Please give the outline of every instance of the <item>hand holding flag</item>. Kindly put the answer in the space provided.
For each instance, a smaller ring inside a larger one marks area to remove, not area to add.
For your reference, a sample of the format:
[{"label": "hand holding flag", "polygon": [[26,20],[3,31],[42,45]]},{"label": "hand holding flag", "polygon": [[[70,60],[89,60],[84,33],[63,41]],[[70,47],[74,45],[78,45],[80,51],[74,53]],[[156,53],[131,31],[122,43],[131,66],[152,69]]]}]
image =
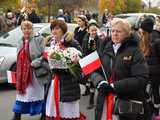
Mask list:
[{"label": "hand holding flag", "polygon": [[106,84],[101,85],[101,89],[102,87],[105,92],[109,92],[110,90],[111,94],[110,92],[106,97],[106,107],[107,111],[106,112],[106,119],[108,120],[112,120],[113,110],[114,96],[111,91],[113,91],[113,89],[109,84],[113,83],[112,76],[110,78],[108,82],[107,77],[107,75],[106,77],[105,71],[102,64],[101,63],[100,59],[97,52],[98,51],[93,52],[79,61],[79,63],[81,67],[84,74],[85,75],[92,73],[94,71],[100,67],[101,67],[106,81],[105,80]]},{"label": "hand holding flag", "polygon": [[101,67],[101,62],[97,52],[96,50],[95,52],[93,52],[80,60],[79,59],[79,63],[81,67],[84,74],[86,75],[91,73],[100,67]]},{"label": "hand holding flag", "polygon": [[7,73],[8,83],[15,84],[16,82],[16,72],[14,71],[7,71]]}]

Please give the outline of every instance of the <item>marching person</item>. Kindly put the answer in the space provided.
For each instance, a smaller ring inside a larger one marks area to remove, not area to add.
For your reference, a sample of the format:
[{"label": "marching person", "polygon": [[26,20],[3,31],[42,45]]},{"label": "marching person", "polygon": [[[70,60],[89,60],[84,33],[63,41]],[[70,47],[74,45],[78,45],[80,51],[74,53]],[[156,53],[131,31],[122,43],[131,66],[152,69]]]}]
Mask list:
[{"label": "marching person", "polygon": [[1,36],[8,32],[8,27],[5,21],[5,17],[0,15],[0,36]]},{"label": "marching person", "polygon": [[[53,67],[53,79],[50,84],[46,102],[46,120],[57,120],[55,119],[62,120],[81,120],[80,117],[81,117],[80,112],[79,104],[80,100],[80,91],[79,80],[72,75],[68,69],[56,69],[55,71]],[[61,47],[61,50],[65,50],[64,49],[69,47],[73,47],[79,50],[81,50],[81,48],[77,41],[73,40],[73,35],[72,37],[70,33],[67,33],[67,26],[65,22],[61,20],[55,20],[51,22],[50,29],[51,29],[52,37],[50,40],[46,40],[46,45],[49,44],[49,45],[52,49],[57,46]]]},{"label": "marching person", "polygon": [[[160,54],[160,37],[158,37],[158,34],[156,35],[154,30],[154,34],[152,34],[153,30],[154,22],[152,19],[148,18],[147,18],[143,21],[142,22],[140,28],[140,30],[139,30],[141,34],[140,34],[141,36],[140,47],[144,53],[145,56],[149,67],[149,79],[151,82],[152,88],[152,92],[154,108],[153,112],[155,116],[157,116],[159,115],[160,105],[160,95],[158,91],[159,91],[160,83],[160,79],[159,81],[160,75],[160,60],[159,62]],[[151,35],[153,36],[150,36]]]},{"label": "marching person", "polygon": [[106,24],[108,22],[109,18],[109,13],[108,9],[105,9],[102,17],[102,24]]},{"label": "marching person", "polygon": [[82,15],[79,15],[78,18],[77,23],[78,25],[79,26],[75,28],[74,35],[74,39],[78,41],[81,47],[82,47],[83,39],[86,34],[87,34],[87,30],[88,22],[86,16]]},{"label": "marching person", "polygon": [[147,111],[146,99],[144,93],[145,88],[148,81],[148,69],[142,52],[139,48],[137,41],[134,36],[130,35],[131,27],[128,21],[118,18],[112,19],[112,30],[111,41],[107,42],[103,50],[99,51],[98,50],[99,54],[103,68],[104,68],[104,73],[100,69],[93,73],[92,73],[91,77],[94,84],[98,89],[98,94],[96,112],[96,120],[107,120],[105,119],[112,120],[151,120],[148,116]]},{"label": "marching person", "polygon": [[[12,120],[21,120],[21,114],[26,114],[35,115],[39,114],[44,113],[44,84],[46,84],[50,78],[50,70],[47,61],[43,60],[43,59],[42,55],[44,51],[43,38],[40,36],[35,36],[33,33],[33,24],[29,21],[23,21],[21,24],[21,29],[23,33],[23,37],[18,43],[18,54],[17,58],[16,75],[16,89],[17,87],[16,101],[13,108],[14,116]],[[41,72],[37,69],[35,69],[40,67],[41,68]],[[41,120],[43,119],[41,115]],[[42,66],[40,65],[45,64]]]},{"label": "marching person", "polygon": [[157,17],[157,21],[154,26],[153,30],[150,35],[151,35],[151,39],[160,39],[160,17]]},{"label": "marching person", "polygon": [[[88,26],[88,34],[86,34],[83,40],[82,47],[83,52],[83,56],[85,56],[95,51],[99,40],[100,39],[97,34],[98,28],[98,24],[97,26],[96,20],[95,22],[91,22]],[[94,98],[95,90],[94,86],[90,80],[90,76],[87,81],[86,79],[86,86],[85,84],[86,88],[85,93],[82,95],[86,95],[90,94],[89,103],[89,107],[88,105],[87,109],[90,109],[94,108]]]}]

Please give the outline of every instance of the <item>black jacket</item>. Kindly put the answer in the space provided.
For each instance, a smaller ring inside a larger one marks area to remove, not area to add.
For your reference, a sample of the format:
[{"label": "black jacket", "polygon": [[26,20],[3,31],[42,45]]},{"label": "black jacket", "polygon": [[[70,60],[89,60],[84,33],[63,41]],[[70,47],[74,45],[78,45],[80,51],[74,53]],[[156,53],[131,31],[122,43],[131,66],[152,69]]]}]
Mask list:
[{"label": "black jacket", "polygon": [[160,31],[156,30],[153,30],[150,35],[151,39],[151,41],[154,41],[156,39],[160,39]]},{"label": "black jacket", "polygon": [[[102,51],[107,43],[108,42],[110,41],[110,38],[102,39],[97,35],[94,40],[96,41],[96,46],[95,46],[97,51]],[[83,56],[85,56],[89,54],[95,50],[92,51],[89,51],[88,49],[89,35],[88,33],[84,36],[82,46]]]},{"label": "black jacket", "polygon": [[41,22],[40,18],[35,12],[34,10],[32,13],[28,15],[29,22],[30,21],[33,23],[40,23]]},{"label": "black jacket", "polygon": [[[112,75],[114,74],[113,82],[115,90],[116,96],[117,96],[122,99],[127,100],[134,100],[143,101],[141,102],[145,103],[145,97],[144,93],[146,85],[148,81],[148,68],[143,55],[138,46],[137,40],[132,36],[124,40],[124,41],[121,46],[118,50],[117,54],[115,56],[113,49],[112,45],[113,45],[112,41],[108,42],[107,43],[104,48],[103,50],[99,51],[99,53],[103,67],[104,67],[107,77],[108,78]],[[103,73],[100,71],[102,70],[98,70],[94,73],[95,75],[93,81],[93,82],[96,86],[100,81],[104,80]],[[103,109],[103,104],[105,96],[104,95],[100,95],[102,96],[97,98],[99,102],[97,106],[97,111],[99,111],[101,113]]]},{"label": "black jacket", "polygon": [[149,74],[150,80],[156,84],[160,84],[160,79],[159,81],[160,75],[160,37],[158,38],[155,37],[157,36],[152,36],[150,42],[150,55],[146,57],[147,62],[149,67]]},{"label": "black jacket", "polygon": [[[80,99],[80,91],[79,80],[82,78],[77,79],[68,71],[70,70],[65,70],[62,72],[63,71],[58,72],[58,73],[60,77],[60,101],[65,102],[70,102]],[[81,48],[78,43],[78,42],[74,40],[70,42],[65,42],[64,46],[65,45],[67,47],[74,47],[78,49],[79,50],[81,50]]]},{"label": "black jacket", "polygon": [[[98,36],[96,36],[94,40],[95,42],[95,45],[93,45],[94,43],[90,43],[93,44],[90,46],[89,45],[89,39],[90,35],[88,34],[86,34],[83,39],[82,47],[83,53],[84,57],[85,56],[96,50],[97,46],[100,46],[98,44],[99,42],[98,41],[100,40]],[[95,48],[91,48],[89,51],[89,47],[90,47],[94,47]]]},{"label": "black jacket", "polygon": [[83,40],[83,39],[86,34],[87,33],[86,28],[82,31],[79,31],[79,28],[81,27],[76,27],[74,33],[74,39],[78,41],[80,45],[81,46],[82,46]]},{"label": "black jacket", "polygon": [[[64,70],[53,70],[53,74],[58,74],[60,77],[60,101],[63,102],[70,102],[80,99],[80,89],[79,82],[80,78],[78,79],[77,79],[70,73],[68,69]],[[73,40],[73,36],[71,34],[67,33],[65,36],[64,45],[66,47],[74,47],[79,50],[82,51],[82,50],[79,44],[76,40]],[[50,43],[51,39],[51,37],[47,37],[49,38],[45,40],[47,46]]]}]

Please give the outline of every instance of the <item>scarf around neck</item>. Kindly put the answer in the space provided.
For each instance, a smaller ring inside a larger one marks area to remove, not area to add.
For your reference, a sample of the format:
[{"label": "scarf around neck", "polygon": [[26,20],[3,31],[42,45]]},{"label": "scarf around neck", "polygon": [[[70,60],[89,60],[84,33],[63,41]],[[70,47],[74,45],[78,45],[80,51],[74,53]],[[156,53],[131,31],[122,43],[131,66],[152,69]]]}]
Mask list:
[{"label": "scarf around neck", "polygon": [[17,78],[16,86],[18,91],[20,94],[24,94],[26,93],[26,89],[28,85],[32,83],[33,72],[32,71],[31,62],[29,48],[29,40],[24,40],[23,42],[23,46],[19,52],[17,58],[17,68],[16,72]]},{"label": "scarf around neck", "polygon": [[53,36],[50,44],[50,46],[53,50],[56,46],[58,46],[63,49],[64,48],[65,48],[64,44],[65,40],[63,35],[60,41],[56,40],[55,36],[54,38]]}]

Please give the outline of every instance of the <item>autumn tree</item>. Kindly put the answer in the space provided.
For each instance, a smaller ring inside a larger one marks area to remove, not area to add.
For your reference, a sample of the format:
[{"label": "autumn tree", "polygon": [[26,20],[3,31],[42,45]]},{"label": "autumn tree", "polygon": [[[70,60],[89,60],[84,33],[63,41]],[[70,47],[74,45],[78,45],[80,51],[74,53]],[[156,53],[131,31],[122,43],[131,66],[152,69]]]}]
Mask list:
[{"label": "autumn tree", "polygon": [[116,0],[115,5],[115,9],[114,14],[115,12],[118,13],[123,13],[126,9],[127,6],[126,5],[125,0]]},{"label": "autumn tree", "polygon": [[126,8],[125,12],[127,13],[136,12],[140,12],[141,8],[141,0],[125,0]]},{"label": "autumn tree", "polygon": [[99,10],[99,11],[102,15],[104,11],[107,7],[106,6],[107,3],[106,2],[108,1],[104,0],[99,0],[98,6]]},{"label": "autumn tree", "polygon": [[20,4],[20,0],[0,0],[0,8],[2,8],[4,10],[10,9],[13,10],[17,8],[19,8]]},{"label": "autumn tree", "polygon": [[113,13],[115,10],[115,0],[106,0],[107,2],[106,6],[107,4],[107,10],[108,8],[109,12]]},{"label": "autumn tree", "polygon": [[110,10],[108,11],[113,13],[115,9],[115,0],[99,0],[99,3],[98,4],[100,13],[103,14],[104,10],[106,9]]}]

